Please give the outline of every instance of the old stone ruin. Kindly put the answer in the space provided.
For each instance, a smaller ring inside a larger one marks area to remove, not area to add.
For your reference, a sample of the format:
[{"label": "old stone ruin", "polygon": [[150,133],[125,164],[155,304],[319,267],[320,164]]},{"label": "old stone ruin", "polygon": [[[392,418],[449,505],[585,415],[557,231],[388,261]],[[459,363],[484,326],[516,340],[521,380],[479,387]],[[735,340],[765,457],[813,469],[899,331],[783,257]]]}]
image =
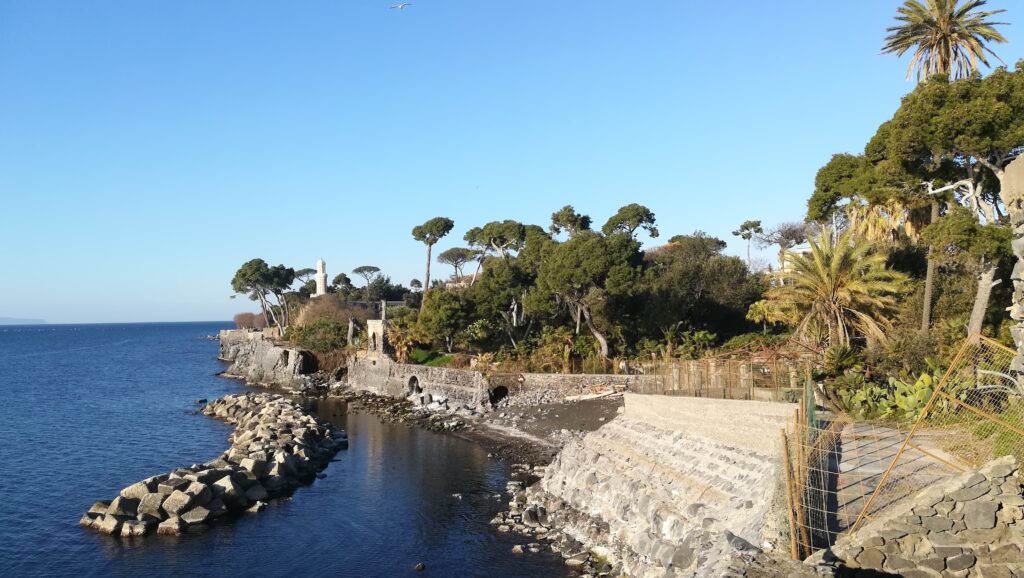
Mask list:
[{"label": "old stone ruin", "polygon": [[1012,455],[988,463],[978,471],[964,473],[929,487],[915,496],[896,505],[852,534],[843,537],[829,550],[816,553],[807,563],[829,563],[852,571],[847,574],[898,575],[908,578],[970,577],[991,578],[1014,578],[1024,576],[1024,499],[1017,465]]},{"label": "old stone ruin", "polygon": [[227,396],[206,405],[202,412],[237,425],[229,440],[231,447],[216,459],[148,478],[124,488],[114,500],[96,502],[79,520],[82,526],[115,536],[141,536],[154,531],[163,535],[176,535],[193,528],[200,527],[228,514],[262,509],[268,499],[284,495],[300,485],[310,483],[336,453],[348,445],[346,433],[306,413],[300,405],[277,394],[247,393]]}]

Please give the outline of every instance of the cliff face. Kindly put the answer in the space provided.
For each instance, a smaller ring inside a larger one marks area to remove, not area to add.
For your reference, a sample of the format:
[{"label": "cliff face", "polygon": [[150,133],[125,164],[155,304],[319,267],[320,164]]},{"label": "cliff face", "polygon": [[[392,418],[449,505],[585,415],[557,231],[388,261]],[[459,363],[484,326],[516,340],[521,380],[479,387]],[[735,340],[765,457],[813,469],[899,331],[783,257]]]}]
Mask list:
[{"label": "cliff face", "polygon": [[234,330],[228,330],[220,332],[220,359],[232,362],[225,374],[231,377],[241,378],[251,385],[256,385],[289,389],[302,389],[309,384],[309,375],[317,371],[316,361],[312,354],[305,350],[277,345],[258,331]]},{"label": "cliff face", "polygon": [[772,525],[780,456],[773,442],[793,409],[788,404],[632,395],[627,393],[625,414],[563,449],[539,483],[528,490],[521,508],[545,513],[547,523],[592,548],[608,552],[629,576],[698,576],[721,575],[736,550],[736,537],[757,545],[777,531]]}]

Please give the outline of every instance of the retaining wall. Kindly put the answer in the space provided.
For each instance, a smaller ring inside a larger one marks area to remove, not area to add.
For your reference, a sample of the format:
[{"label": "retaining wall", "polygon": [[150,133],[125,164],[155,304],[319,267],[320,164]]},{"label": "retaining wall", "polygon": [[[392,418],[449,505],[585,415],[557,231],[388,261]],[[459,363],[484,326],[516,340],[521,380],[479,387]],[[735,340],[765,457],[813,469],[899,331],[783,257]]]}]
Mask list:
[{"label": "retaining wall", "polygon": [[809,562],[838,560],[840,564],[849,567],[898,574],[907,578],[928,578],[978,576],[985,578],[1024,576],[1024,497],[1018,474],[1018,465],[1011,455],[991,462],[976,472],[967,472],[929,487],[917,495],[886,510],[884,517],[874,519],[852,534],[840,538],[830,551],[816,553]]},{"label": "retaining wall", "polygon": [[421,395],[419,402],[425,405],[437,400],[445,400],[450,404],[476,406],[490,398],[486,379],[482,373],[475,371],[430,367],[419,365],[396,363],[386,356],[364,355],[350,360],[347,379],[349,384],[355,388],[396,398],[405,398],[415,393]]},{"label": "retaining wall", "polygon": [[527,503],[544,509],[554,525],[590,547],[603,548],[614,556],[628,576],[720,576],[735,550],[728,544],[727,531],[754,544],[780,533],[777,499],[785,494],[780,491],[781,441],[779,431],[797,410],[793,404],[650,395],[625,394],[625,413],[577,442],[569,443],[552,463],[540,483],[528,489]]}]

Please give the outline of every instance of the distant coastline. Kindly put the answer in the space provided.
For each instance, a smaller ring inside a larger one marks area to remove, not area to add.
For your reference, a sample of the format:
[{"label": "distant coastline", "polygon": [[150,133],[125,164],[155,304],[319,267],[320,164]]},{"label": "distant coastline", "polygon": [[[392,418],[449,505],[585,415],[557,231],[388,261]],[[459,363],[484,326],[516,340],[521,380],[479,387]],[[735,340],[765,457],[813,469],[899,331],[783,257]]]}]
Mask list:
[{"label": "distant coastline", "polygon": [[29,319],[5,317],[0,317],[0,325],[43,325],[47,324],[46,320],[40,319]]}]

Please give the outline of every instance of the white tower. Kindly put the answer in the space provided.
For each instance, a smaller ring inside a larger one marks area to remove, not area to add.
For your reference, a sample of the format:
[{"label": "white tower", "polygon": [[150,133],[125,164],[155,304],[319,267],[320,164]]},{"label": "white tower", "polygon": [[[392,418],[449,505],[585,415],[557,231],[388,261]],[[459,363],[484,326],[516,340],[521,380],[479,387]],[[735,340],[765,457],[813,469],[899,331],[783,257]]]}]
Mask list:
[{"label": "white tower", "polygon": [[324,259],[318,259],[316,266],[316,290],[315,297],[321,296],[326,294],[327,279],[326,266]]}]

